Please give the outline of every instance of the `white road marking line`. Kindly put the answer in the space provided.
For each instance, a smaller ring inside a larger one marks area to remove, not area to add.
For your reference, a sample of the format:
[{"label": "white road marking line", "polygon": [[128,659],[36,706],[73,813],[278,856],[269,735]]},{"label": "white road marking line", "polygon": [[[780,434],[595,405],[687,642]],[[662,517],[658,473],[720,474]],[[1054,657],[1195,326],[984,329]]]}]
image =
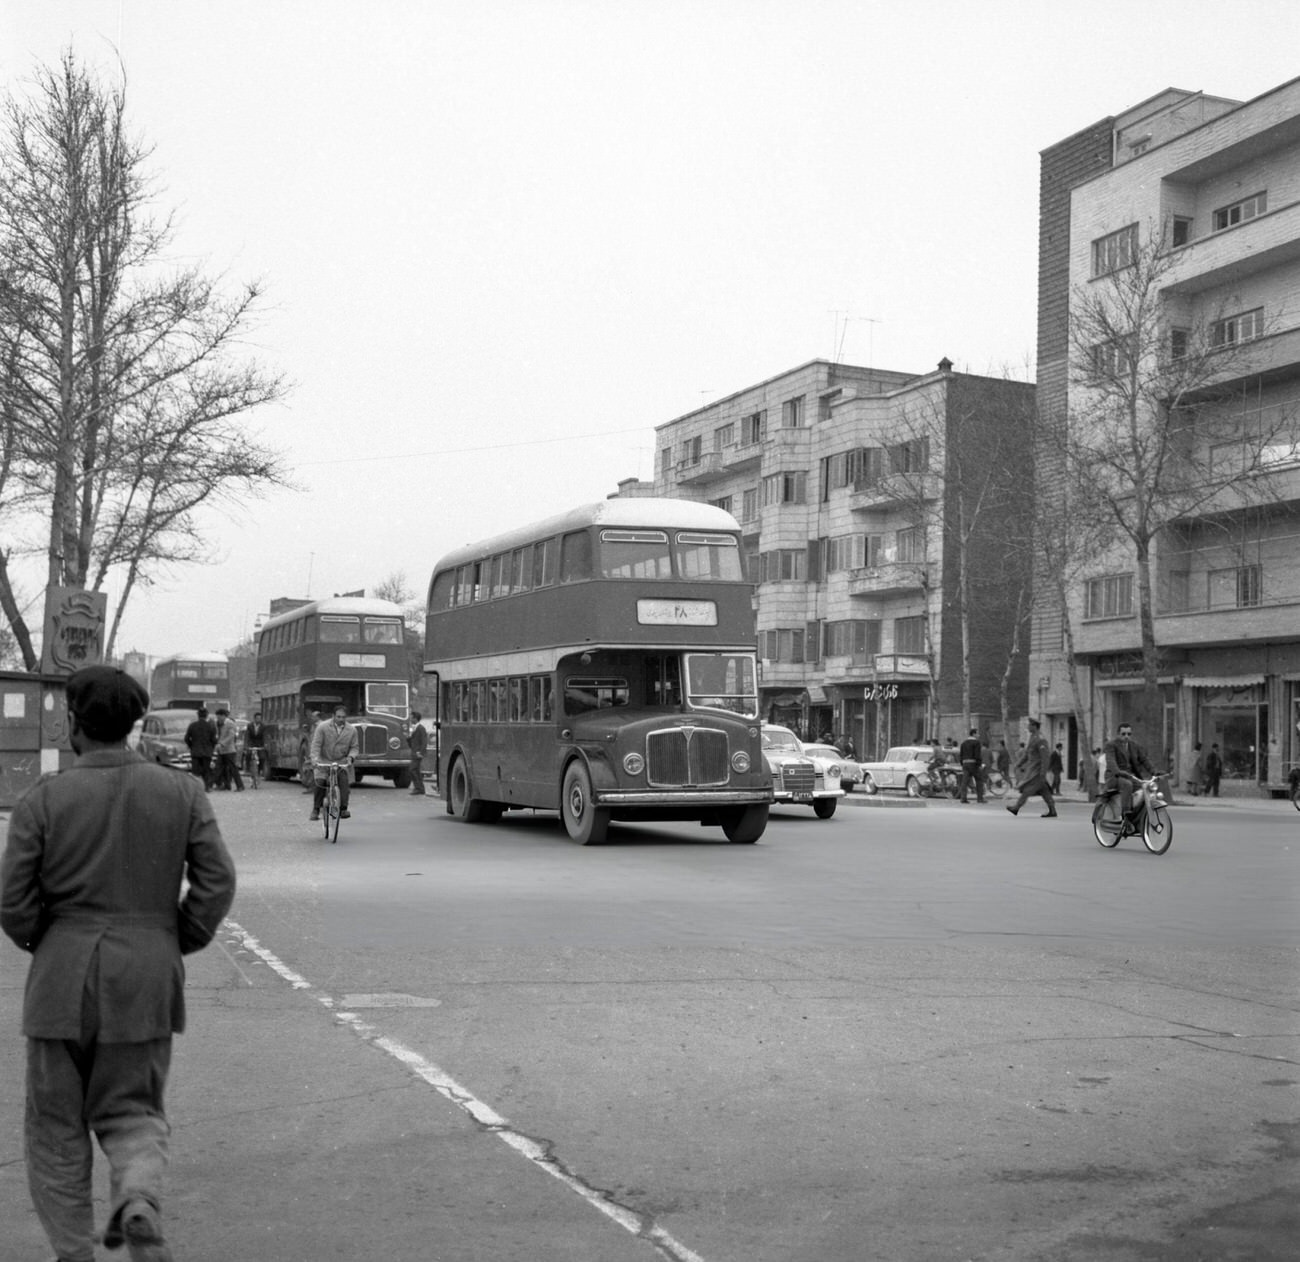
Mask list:
[{"label": "white road marking line", "polygon": [[226,919],[223,926],[238,938],[241,944],[295,989],[313,991],[313,998],[362,1039],[392,1057],[520,1155],[579,1195],[586,1203],[630,1233],[653,1244],[671,1262],[706,1262],[700,1256],[650,1219],[614,1201],[608,1194],[590,1186],[578,1175],[566,1168],[544,1145],[513,1128],[507,1119],[418,1052],[380,1033],[354,1013],[342,1010],[332,997],[315,990],[311,983],[287,966],[237,923]]}]

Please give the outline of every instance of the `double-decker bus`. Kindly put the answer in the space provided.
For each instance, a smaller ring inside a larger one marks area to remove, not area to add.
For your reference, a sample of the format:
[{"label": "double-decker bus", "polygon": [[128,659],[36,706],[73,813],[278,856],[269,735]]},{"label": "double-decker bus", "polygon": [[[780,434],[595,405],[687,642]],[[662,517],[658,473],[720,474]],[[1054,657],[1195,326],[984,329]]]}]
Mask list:
[{"label": "double-decker bus", "polygon": [[761,754],[752,587],[744,579],[739,527],[731,515],[713,506],[678,499],[606,499],[451,553],[439,560],[429,585],[425,673],[435,676],[439,723],[438,775],[448,812],[469,821],[496,821],[507,808],[557,809],[571,838],[583,844],[603,840],[611,820],[698,820],[721,827],[731,842],[755,842],[765,830],[773,788]]},{"label": "double-decker bus", "polygon": [[231,698],[227,655],[214,653],[186,653],[170,656],[160,661],[153,669],[150,681],[150,704],[153,709],[197,709],[203,705],[213,714],[218,706],[229,706]]},{"label": "double-decker bus", "polygon": [[256,684],[265,727],[269,776],[294,776],[308,783],[313,714],[328,720],[336,706],[343,705],[358,732],[360,749],[354,768],[357,781],[368,775],[383,777],[403,789],[411,783],[404,727],[409,717],[409,681],[402,609],[392,602],[349,596],[306,602],[270,618],[262,627],[257,645]]}]

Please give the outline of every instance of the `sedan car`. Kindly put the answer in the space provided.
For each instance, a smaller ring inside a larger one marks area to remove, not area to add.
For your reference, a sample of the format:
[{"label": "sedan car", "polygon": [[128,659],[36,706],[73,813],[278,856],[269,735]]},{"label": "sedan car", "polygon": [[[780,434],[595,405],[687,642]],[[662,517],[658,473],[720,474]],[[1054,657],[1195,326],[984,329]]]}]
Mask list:
[{"label": "sedan car", "polygon": [[862,782],[862,773],[860,764],[844,755],[831,744],[802,742],[802,751],[820,765],[824,766],[833,764],[839,767],[841,786],[846,794],[851,793],[856,785]]},{"label": "sedan car", "polygon": [[764,724],[761,733],[762,753],[773,780],[774,802],[779,805],[783,803],[810,804],[819,819],[828,819],[834,814],[838,799],[844,795],[840,782],[840,764],[822,764],[805,753],[796,735],[786,727]]},{"label": "sedan car", "polygon": [[146,714],[142,722],[137,749],[141,756],[152,762],[186,768],[190,768],[190,754],[184,738],[187,729],[197,716],[195,710],[174,708],[152,711]]},{"label": "sedan car", "polygon": [[888,750],[883,761],[861,763],[864,788],[869,795],[885,789],[904,790],[910,797],[918,797],[930,787],[928,766],[934,756],[934,747],[927,744],[892,747]]}]

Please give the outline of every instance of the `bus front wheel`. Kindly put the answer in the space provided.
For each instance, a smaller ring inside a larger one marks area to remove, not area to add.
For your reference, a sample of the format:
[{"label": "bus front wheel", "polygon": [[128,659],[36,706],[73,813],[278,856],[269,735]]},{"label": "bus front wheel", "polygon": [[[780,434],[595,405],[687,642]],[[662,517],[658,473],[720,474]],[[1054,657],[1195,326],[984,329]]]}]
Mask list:
[{"label": "bus front wheel", "polygon": [[769,811],[767,803],[736,808],[720,812],[720,821],[723,831],[729,842],[736,843],[752,843],[758,841],[765,831]]},{"label": "bus front wheel", "polygon": [[561,796],[561,813],[566,830],[573,841],[583,845],[602,842],[605,838],[609,822],[609,811],[596,808],[593,801],[590,777],[586,767],[580,762],[574,762],[566,769]]},{"label": "bus front wheel", "polygon": [[471,796],[472,789],[467,768],[463,759],[458,758],[452,766],[449,777],[449,786],[451,813],[466,822],[494,822],[500,818],[501,811],[500,807]]}]

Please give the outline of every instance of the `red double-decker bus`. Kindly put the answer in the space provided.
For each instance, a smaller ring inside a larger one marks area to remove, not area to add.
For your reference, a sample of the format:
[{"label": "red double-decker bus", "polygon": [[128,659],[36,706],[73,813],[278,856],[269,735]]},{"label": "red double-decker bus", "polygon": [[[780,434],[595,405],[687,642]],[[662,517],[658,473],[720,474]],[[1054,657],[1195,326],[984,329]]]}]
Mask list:
[{"label": "red double-decker bus", "polygon": [[435,676],[439,710],[439,779],[449,812],[469,821],[494,821],[509,809],[539,808],[559,811],[570,836],[582,843],[603,840],[610,820],[694,819],[720,826],[731,841],[755,842],[765,829],[772,790],[760,746],[752,586],[744,579],[739,526],[726,511],[696,502],[645,498],[605,500],[456,551],[439,560],[430,582],[425,672]]},{"label": "red double-decker bus", "polygon": [[349,596],[302,603],[269,619],[259,631],[255,681],[265,728],[270,776],[310,778],[308,768],[313,715],[328,719],[336,706],[343,705],[359,735],[360,751],[354,767],[357,780],[369,774],[390,780],[399,788],[409,787],[409,760],[404,729],[409,716],[409,677],[401,607],[388,601]]}]

